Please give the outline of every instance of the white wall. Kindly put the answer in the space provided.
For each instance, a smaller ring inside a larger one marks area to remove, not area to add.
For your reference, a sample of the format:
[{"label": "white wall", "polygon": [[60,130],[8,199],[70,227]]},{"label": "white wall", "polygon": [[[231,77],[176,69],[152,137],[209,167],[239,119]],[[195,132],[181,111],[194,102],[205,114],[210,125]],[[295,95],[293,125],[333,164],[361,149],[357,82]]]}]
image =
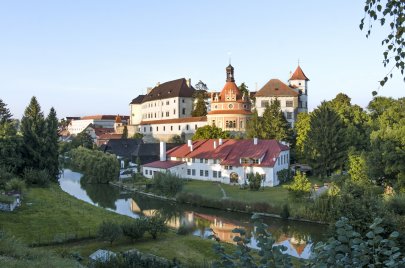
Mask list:
[{"label": "white wall", "polygon": [[142,104],[130,104],[130,125],[139,125],[142,120]]},{"label": "white wall", "polygon": [[83,131],[89,124],[93,124],[100,127],[105,128],[113,128],[114,126],[115,120],[99,120],[91,119],[88,119],[84,120],[72,120],[68,126],[68,130],[72,135],[76,135]]},{"label": "white wall", "polygon": [[[160,120],[169,119],[174,119],[179,118],[190,117],[191,115],[193,103],[193,98],[173,97],[174,98],[169,98],[158,100],[149,101],[141,104],[141,120],[146,121]],[[185,113],[183,115],[183,108],[185,109]]]}]

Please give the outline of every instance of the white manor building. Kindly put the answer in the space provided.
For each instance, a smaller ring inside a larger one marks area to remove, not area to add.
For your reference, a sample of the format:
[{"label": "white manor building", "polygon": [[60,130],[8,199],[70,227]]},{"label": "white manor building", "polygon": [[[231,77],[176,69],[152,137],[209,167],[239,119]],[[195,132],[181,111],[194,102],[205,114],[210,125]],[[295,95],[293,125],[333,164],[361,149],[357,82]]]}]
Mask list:
[{"label": "white manor building", "polygon": [[119,117],[121,122],[124,124],[129,120],[128,116],[105,115],[94,115],[92,116],[86,116],[82,117],[79,119],[71,120],[68,126],[67,127],[68,132],[72,135],[76,135],[80,133],[89,127],[90,124],[93,128],[113,129],[116,128],[116,121],[117,117]]},{"label": "white manor building", "polygon": [[209,181],[215,181],[228,184],[243,184],[248,183],[247,176],[250,173],[259,173],[263,178],[263,186],[275,186],[280,183],[277,174],[280,170],[289,169],[290,157],[290,151],[287,145],[275,140],[260,140],[256,138],[248,140],[216,139],[200,140],[192,142],[190,139],[188,143],[174,148],[166,152],[166,143],[160,142],[160,161],[157,161],[143,165],[143,175],[148,178],[152,178],[156,172],[170,172],[184,178]]}]

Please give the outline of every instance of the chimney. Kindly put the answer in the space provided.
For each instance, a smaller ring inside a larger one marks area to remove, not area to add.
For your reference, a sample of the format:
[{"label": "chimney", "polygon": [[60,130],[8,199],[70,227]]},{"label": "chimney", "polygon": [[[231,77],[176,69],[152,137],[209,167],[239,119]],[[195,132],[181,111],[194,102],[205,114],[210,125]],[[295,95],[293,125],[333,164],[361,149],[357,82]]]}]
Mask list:
[{"label": "chimney", "polygon": [[187,85],[190,89],[191,87],[191,78],[190,78],[186,80]]},{"label": "chimney", "polygon": [[215,140],[213,144],[214,148],[215,150],[217,147],[217,142]]},{"label": "chimney", "polygon": [[255,146],[256,145],[258,144],[258,138],[254,137],[256,138],[253,138],[253,142]]},{"label": "chimney", "polygon": [[192,146],[192,140],[187,140],[187,145],[188,147]]},{"label": "chimney", "polygon": [[156,87],[160,86],[160,82],[157,82]]},{"label": "chimney", "polygon": [[221,137],[219,140],[219,145],[220,147],[223,143],[223,139]]},{"label": "chimney", "polygon": [[160,161],[166,161],[166,142],[160,142]]},{"label": "chimney", "polygon": [[190,152],[194,151],[193,150],[193,145],[191,143],[190,148]]}]

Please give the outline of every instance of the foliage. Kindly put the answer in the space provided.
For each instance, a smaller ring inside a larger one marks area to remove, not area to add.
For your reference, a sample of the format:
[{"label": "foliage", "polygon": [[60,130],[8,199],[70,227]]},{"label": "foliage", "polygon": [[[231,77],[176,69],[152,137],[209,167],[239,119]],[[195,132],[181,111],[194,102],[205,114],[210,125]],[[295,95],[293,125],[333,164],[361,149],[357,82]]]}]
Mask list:
[{"label": "foliage", "polygon": [[201,91],[200,91],[196,93],[194,97],[196,102],[193,109],[192,114],[193,117],[197,117],[206,116],[207,114],[207,106],[205,102],[205,92]]},{"label": "foliage", "polygon": [[5,189],[3,188],[7,185],[5,184],[14,177],[14,174],[11,172],[10,167],[4,165],[0,165],[0,189]]},{"label": "foliage", "polygon": [[284,169],[282,170],[281,170],[277,172],[277,176],[280,182],[283,183],[284,183],[290,180],[291,178],[291,170],[289,169]]},{"label": "foliage", "polygon": [[309,113],[298,113],[296,122],[295,122],[294,126],[294,130],[296,137],[295,143],[295,147],[296,155],[299,160],[305,160],[305,153],[304,149],[306,144],[308,140],[308,133],[310,129],[310,118],[311,118]]},{"label": "foliage", "polygon": [[386,204],[388,209],[392,211],[396,214],[404,216],[405,214],[405,194],[396,194],[388,199]]},{"label": "foliage", "polygon": [[289,192],[293,194],[293,196],[297,197],[301,197],[308,196],[311,190],[311,184],[309,180],[307,178],[305,173],[301,173],[300,171],[297,171],[295,177],[294,175],[293,182],[289,185],[285,185],[284,187],[289,190]]},{"label": "foliage", "polygon": [[136,161],[136,167],[138,175],[140,172],[141,174],[141,160],[139,156],[137,156]]},{"label": "foliage", "polygon": [[367,172],[367,168],[366,159],[364,154],[360,154],[350,153],[349,156],[349,168],[348,172],[351,177],[352,181],[358,184],[366,185],[371,183],[369,182],[371,182],[368,177]]},{"label": "foliage", "polygon": [[247,179],[249,183],[249,187],[251,191],[252,190],[256,191],[260,189],[263,178],[260,174],[256,172],[257,173],[251,173],[247,174]]},{"label": "foliage", "polygon": [[74,149],[70,152],[71,156],[71,164],[85,174],[86,181],[90,183],[107,183],[111,181],[117,180],[119,175],[119,164],[115,156],[110,154],[88,149],[81,147]]},{"label": "foliage", "polygon": [[305,145],[304,149],[308,162],[313,169],[314,173],[323,176],[330,176],[335,171],[342,168],[347,158],[347,148],[345,136],[345,127],[338,115],[333,109],[331,109],[327,103],[323,102],[318,108],[311,113],[310,125],[310,129],[308,133],[308,140]]},{"label": "foliage", "polygon": [[184,144],[185,142],[183,138],[179,135],[174,135],[174,137],[173,135],[169,141],[171,143]]},{"label": "foliage", "polygon": [[288,219],[290,216],[289,208],[288,204],[284,204],[283,207],[282,212],[280,214],[281,218],[284,219]]},{"label": "foliage", "polygon": [[74,137],[71,143],[72,148],[76,148],[80,147],[80,146],[88,149],[92,149],[94,143],[92,137],[86,131],[82,131]]},{"label": "foliage", "polygon": [[7,182],[5,186],[5,189],[8,191],[17,191],[21,193],[22,193],[25,191],[26,187],[25,182],[19,178],[13,178]]},{"label": "foliage", "polygon": [[176,234],[181,235],[187,235],[193,232],[194,229],[192,225],[181,225],[176,232]]},{"label": "foliage", "polygon": [[124,139],[128,139],[128,129],[126,125],[124,125],[123,130],[123,132],[121,138]]},{"label": "foliage", "polygon": [[159,194],[163,194],[169,196],[174,196],[179,192],[182,190],[184,182],[183,179],[176,175],[169,172],[163,173],[157,172],[153,177],[153,190]]},{"label": "foliage", "polygon": [[226,138],[230,138],[230,133],[227,131],[223,131],[222,129],[215,126],[206,125],[206,126],[198,128],[194,135],[193,134],[192,140],[207,139],[213,139]]},{"label": "foliage", "polygon": [[263,132],[264,136],[259,138],[266,139],[273,139],[292,142],[292,130],[283,113],[281,110],[281,105],[279,100],[275,99],[276,100],[271,101],[270,105],[266,104],[266,107],[262,119],[262,124]]},{"label": "foliage", "polygon": [[7,107],[7,105],[2,101],[4,100],[0,99],[0,125],[2,125],[6,123],[11,123],[11,121],[12,115]]},{"label": "foliage", "polygon": [[58,121],[55,109],[52,107],[46,119],[45,124],[45,137],[44,142],[45,160],[47,164],[46,167],[51,177],[54,181],[57,181],[59,173],[59,159],[58,128]]},{"label": "foliage", "polygon": [[106,240],[110,242],[110,245],[116,240],[120,238],[122,235],[122,230],[119,224],[116,223],[112,221],[103,221],[100,225],[98,229],[98,236],[101,238]]},{"label": "foliage", "polygon": [[384,113],[384,111],[388,109],[395,101],[393,98],[389,97],[376,96],[378,97],[374,97],[372,101],[371,100],[367,107],[367,108],[369,112],[370,116],[373,120],[375,120]]},{"label": "foliage", "polygon": [[131,221],[122,225],[122,230],[124,235],[131,238],[133,242],[133,240],[139,239],[143,237],[145,232],[146,232],[148,227],[148,223],[146,218],[139,218]]},{"label": "foliage", "polygon": [[246,132],[248,138],[261,138],[265,137],[265,134],[262,125],[262,118],[258,116],[258,113],[256,109],[254,109],[252,113],[252,117],[247,121]]},{"label": "foliage", "polygon": [[49,174],[48,170],[45,169],[39,170],[28,167],[26,168],[25,168],[22,176],[23,180],[28,184],[40,186],[45,187],[43,186],[48,186],[51,181],[51,177]]},{"label": "foliage", "polygon": [[241,95],[244,96],[249,100],[250,98],[249,89],[248,91],[248,87],[243,81],[238,87],[239,91],[243,94]]},{"label": "foliage", "polygon": [[393,232],[386,236],[384,228],[380,226],[382,222],[382,218],[376,218],[368,228],[366,235],[362,235],[354,230],[347,218],[344,217],[336,222],[334,235],[325,243],[319,242],[314,249],[314,253],[311,257],[311,267],[327,267],[331,266],[342,267],[400,267],[405,264],[405,256],[401,253],[400,249],[397,245],[398,232]]},{"label": "foliage", "polygon": [[142,139],[144,135],[138,132],[139,133],[135,133],[132,137],[132,139]]},{"label": "foliage", "polygon": [[383,54],[384,58],[383,63],[385,68],[389,64],[392,59],[394,59],[394,63],[392,68],[384,78],[379,82],[382,87],[388,81],[388,77],[392,77],[392,72],[394,68],[397,68],[401,73],[405,82],[405,76],[404,72],[405,68],[405,40],[404,36],[405,28],[405,1],[389,0],[385,1],[377,0],[367,0],[364,7],[365,15],[361,21],[359,26],[362,31],[364,27],[364,20],[368,19],[369,22],[366,37],[370,36],[373,21],[379,21],[382,27],[387,27],[389,32],[387,36],[382,41],[382,45],[385,49]]},{"label": "foliage", "polygon": [[147,227],[147,232],[151,235],[153,239],[157,239],[158,235],[162,233],[166,233],[168,230],[168,228],[166,224],[165,223],[165,219],[158,215],[156,215],[152,217],[146,219]]},{"label": "foliage", "polygon": [[9,168],[13,172],[17,174],[21,173],[23,168],[24,162],[22,158],[22,151],[23,141],[22,136],[18,135],[15,127],[13,123],[6,122],[0,125],[0,166],[5,166]]},{"label": "foliage", "polygon": [[259,267],[293,267],[290,256],[284,252],[288,249],[282,245],[274,245],[276,241],[268,230],[268,226],[256,214],[251,217],[254,221],[255,231],[255,235],[257,242],[257,246],[259,247],[258,256],[256,254],[252,254],[252,249],[247,245],[250,243],[251,239],[245,229],[241,228],[236,228],[231,231],[236,234],[233,239],[237,246],[233,254],[229,254],[226,252],[224,247],[220,242],[219,238],[212,236],[219,242],[214,245],[214,250],[220,259],[221,260],[213,262],[213,267],[248,267],[252,268]]}]

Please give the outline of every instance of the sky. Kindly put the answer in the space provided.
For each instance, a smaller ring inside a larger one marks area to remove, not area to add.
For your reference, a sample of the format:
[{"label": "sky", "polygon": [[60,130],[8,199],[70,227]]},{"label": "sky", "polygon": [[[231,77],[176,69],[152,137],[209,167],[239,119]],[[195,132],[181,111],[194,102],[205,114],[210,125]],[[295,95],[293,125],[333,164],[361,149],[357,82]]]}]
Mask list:
[{"label": "sky", "polygon": [[259,89],[270,79],[275,78],[286,81],[299,62],[309,81],[308,99],[310,110],[314,109],[324,100],[330,100],[341,91],[352,98],[352,103],[365,107],[372,98],[371,91],[378,90],[379,96],[404,97],[405,85],[398,70],[383,88],[378,89],[380,81],[388,71],[382,64],[383,49],[381,42],[387,30],[374,25],[370,39],[357,27],[364,14],[363,1],[343,0],[325,1],[319,0],[297,1],[253,1],[207,0],[202,1],[170,0],[131,1],[75,0],[67,1],[17,0],[12,1],[0,1],[0,96],[17,119],[21,117],[32,96],[36,96],[46,115],[51,107],[55,107],[59,117],[104,114],[114,114],[129,115],[129,104],[133,98],[146,92],[147,87],[179,78],[190,78],[194,86],[200,79],[207,84],[210,90],[221,91],[226,79],[225,68],[228,64],[230,54],[237,84],[245,82],[252,91]]}]

